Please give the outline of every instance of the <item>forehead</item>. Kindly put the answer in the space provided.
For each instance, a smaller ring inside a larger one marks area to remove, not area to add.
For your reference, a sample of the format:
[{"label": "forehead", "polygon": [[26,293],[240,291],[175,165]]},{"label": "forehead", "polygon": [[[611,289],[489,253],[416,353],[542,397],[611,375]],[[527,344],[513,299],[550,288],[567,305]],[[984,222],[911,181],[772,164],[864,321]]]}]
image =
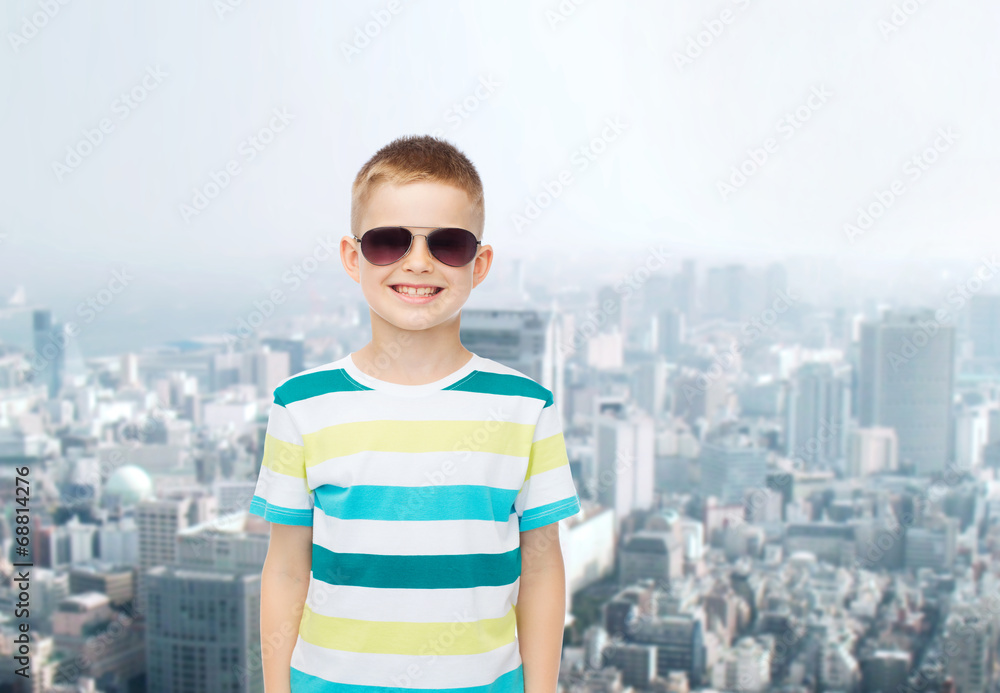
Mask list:
[{"label": "forehead", "polygon": [[471,200],[465,191],[452,185],[435,181],[419,181],[400,185],[384,182],[374,190],[366,206],[364,218],[364,229],[387,225],[426,226],[458,226],[475,231],[476,214]]}]

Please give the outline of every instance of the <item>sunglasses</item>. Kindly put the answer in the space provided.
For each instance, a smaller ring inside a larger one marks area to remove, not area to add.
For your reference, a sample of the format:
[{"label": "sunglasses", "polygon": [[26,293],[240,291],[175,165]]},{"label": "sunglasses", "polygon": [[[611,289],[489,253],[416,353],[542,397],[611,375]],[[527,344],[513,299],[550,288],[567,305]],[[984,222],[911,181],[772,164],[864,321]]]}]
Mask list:
[{"label": "sunglasses", "polygon": [[[362,254],[369,263],[378,266],[389,265],[403,258],[411,249],[414,236],[421,235],[425,237],[431,255],[443,264],[454,267],[462,267],[473,260],[480,242],[471,231],[459,228],[436,228],[428,234],[414,234],[407,227],[395,226],[373,228],[364,233],[361,238],[352,236],[360,242]],[[435,228],[433,227],[411,227],[415,228]]]}]

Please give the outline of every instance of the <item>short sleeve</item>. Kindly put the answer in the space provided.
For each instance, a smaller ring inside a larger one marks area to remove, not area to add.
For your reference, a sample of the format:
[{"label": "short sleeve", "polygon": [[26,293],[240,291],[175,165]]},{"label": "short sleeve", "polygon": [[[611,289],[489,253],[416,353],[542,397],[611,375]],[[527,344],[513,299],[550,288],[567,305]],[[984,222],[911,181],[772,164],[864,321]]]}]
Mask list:
[{"label": "short sleeve", "polygon": [[559,411],[548,393],[549,397],[538,418],[534,431],[525,479],[515,500],[514,507],[519,519],[521,532],[544,526],[575,515],[580,511],[581,506],[570,469]]},{"label": "short sleeve", "polygon": [[262,463],[254,494],[248,511],[271,522],[290,525],[313,526],[314,495],[307,482],[303,439],[276,388],[273,404],[270,409],[264,444]]}]

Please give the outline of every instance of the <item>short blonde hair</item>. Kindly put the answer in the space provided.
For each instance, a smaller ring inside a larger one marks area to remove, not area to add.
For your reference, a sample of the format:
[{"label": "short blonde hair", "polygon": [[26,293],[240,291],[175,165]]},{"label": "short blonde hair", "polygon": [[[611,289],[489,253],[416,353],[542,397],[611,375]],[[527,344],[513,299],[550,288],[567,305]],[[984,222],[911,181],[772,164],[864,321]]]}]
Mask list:
[{"label": "short blonde hair", "polygon": [[401,185],[418,181],[430,181],[450,184],[466,192],[476,209],[479,228],[484,230],[485,212],[483,187],[478,173],[471,160],[453,145],[445,140],[425,135],[412,135],[398,138],[381,148],[362,166],[353,183],[351,205],[351,230],[354,235],[360,237],[361,232],[360,225],[364,209],[373,193],[382,183]]}]

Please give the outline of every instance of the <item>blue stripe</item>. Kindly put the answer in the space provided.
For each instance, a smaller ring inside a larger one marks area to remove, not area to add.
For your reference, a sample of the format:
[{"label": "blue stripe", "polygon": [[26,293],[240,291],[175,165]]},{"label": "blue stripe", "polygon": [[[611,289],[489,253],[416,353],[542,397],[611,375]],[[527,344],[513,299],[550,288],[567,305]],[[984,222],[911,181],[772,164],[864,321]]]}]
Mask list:
[{"label": "blue stripe", "polygon": [[504,522],[509,520],[518,491],[481,485],[443,485],[412,487],[373,485],[358,485],[343,487],[326,484],[315,488],[315,503],[327,516],[345,519],[412,521],[437,520],[490,520]]},{"label": "blue stripe", "polygon": [[301,374],[294,377],[275,389],[274,394],[275,402],[283,406],[328,393],[362,390],[371,390],[371,388],[359,383],[349,376],[344,369],[335,369]]},{"label": "blue stripe", "polygon": [[[290,670],[290,689],[296,693],[413,693],[416,689],[422,693],[524,693],[523,664],[519,664],[518,667],[500,676],[491,684],[475,686],[444,688],[415,688],[410,685],[400,686],[385,686],[349,684],[328,681],[322,678],[308,674],[292,666]],[[396,683],[411,684],[412,680],[405,671],[395,674],[384,672],[387,678]]]},{"label": "blue stripe", "polygon": [[281,524],[301,526],[313,526],[313,509],[290,509],[270,503],[258,495],[254,495],[249,506],[250,513],[260,516],[269,521]]},{"label": "blue stripe", "polygon": [[578,496],[575,495],[564,499],[526,510],[521,514],[519,531],[526,531],[550,524],[577,514],[581,508]]},{"label": "blue stripe", "polygon": [[525,376],[482,371],[473,371],[474,377],[468,377],[442,389],[510,396],[516,396],[534,398],[543,401],[545,407],[551,406],[553,402],[552,392],[535,381]]},{"label": "blue stripe", "polygon": [[315,580],[330,584],[383,589],[467,589],[482,586],[512,585],[521,574],[521,547],[500,553],[424,555],[391,555],[356,553],[337,553],[314,543],[312,551],[312,575]]}]

